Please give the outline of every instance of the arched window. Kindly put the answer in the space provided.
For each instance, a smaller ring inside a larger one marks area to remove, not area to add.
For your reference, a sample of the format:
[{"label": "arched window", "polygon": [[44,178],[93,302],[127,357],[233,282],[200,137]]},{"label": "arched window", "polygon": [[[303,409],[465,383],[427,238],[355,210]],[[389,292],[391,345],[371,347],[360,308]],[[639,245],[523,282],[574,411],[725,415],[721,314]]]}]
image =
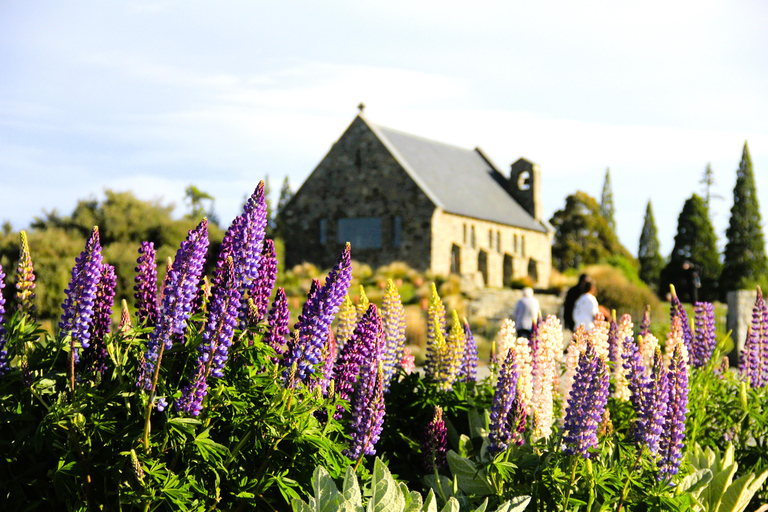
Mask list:
[{"label": "arched window", "polygon": [[473,248],[475,248],[475,230],[474,226],[471,226],[470,233],[470,246]]}]

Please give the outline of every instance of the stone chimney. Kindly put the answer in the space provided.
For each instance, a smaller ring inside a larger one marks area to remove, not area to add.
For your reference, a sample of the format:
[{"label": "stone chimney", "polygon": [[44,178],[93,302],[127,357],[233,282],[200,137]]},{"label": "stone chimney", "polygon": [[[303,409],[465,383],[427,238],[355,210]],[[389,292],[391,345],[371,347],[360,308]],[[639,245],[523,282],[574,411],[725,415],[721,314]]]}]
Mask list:
[{"label": "stone chimney", "polygon": [[511,166],[510,178],[508,184],[508,191],[513,198],[537,221],[542,221],[541,187],[540,170],[538,163],[537,165],[523,158],[521,158],[515,162]]}]

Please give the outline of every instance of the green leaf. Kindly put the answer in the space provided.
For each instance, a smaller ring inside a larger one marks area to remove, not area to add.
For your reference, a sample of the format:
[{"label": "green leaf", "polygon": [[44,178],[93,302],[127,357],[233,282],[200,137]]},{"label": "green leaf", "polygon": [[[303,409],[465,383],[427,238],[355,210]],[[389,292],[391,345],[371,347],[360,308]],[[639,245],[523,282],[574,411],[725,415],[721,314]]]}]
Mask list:
[{"label": "green leaf", "polygon": [[472,455],[474,451],[474,448],[470,438],[465,434],[461,434],[459,438],[459,454],[463,457],[468,457]]},{"label": "green leaf", "polygon": [[484,501],[473,511],[471,512],[485,512],[488,504],[488,498],[486,497]]},{"label": "green leaf", "polygon": [[339,493],[333,480],[325,468],[318,466],[314,472],[312,480],[312,486],[314,490],[315,500],[315,512],[336,512],[343,500],[343,496]]},{"label": "green leaf", "polygon": [[452,450],[447,452],[447,461],[452,474],[457,478],[459,488],[467,494],[480,495],[489,495],[493,493],[493,489],[489,483],[484,470],[480,469],[470,460],[461,456]]},{"label": "green leaf", "polygon": [[484,432],[486,423],[484,418],[475,407],[468,411],[469,427],[470,434],[472,438],[477,438],[482,437]]},{"label": "green leaf", "polygon": [[405,500],[401,495],[398,487],[387,467],[379,458],[375,458],[372,485],[372,495],[368,505],[368,510],[372,512],[401,512],[405,504]]},{"label": "green leaf", "polygon": [[497,508],[495,512],[521,512],[527,507],[531,500],[531,496],[519,496],[502,504]]},{"label": "green leaf", "polygon": [[717,511],[720,504],[725,490],[731,483],[732,477],[736,470],[736,464],[731,464],[715,475],[708,487],[703,490],[701,494],[702,500],[708,502],[707,510],[712,511]]},{"label": "green leaf", "polygon": [[292,508],[293,512],[313,512],[312,508],[308,504],[302,500],[297,498],[292,501]]},{"label": "green leaf", "polygon": [[447,502],[441,511],[442,512],[459,512],[460,510],[460,506],[458,501],[453,497],[451,497]]},{"label": "green leaf", "polygon": [[343,482],[343,496],[345,501],[356,507],[362,507],[362,498],[357,478],[352,467],[348,465]]},{"label": "green leaf", "polygon": [[713,478],[712,473],[710,469],[702,468],[689,475],[682,479],[680,483],[678,484],[676,492],[678,495],[683,493],[698,494]]},{"label": "green leaf", "polygon": [[437,496],[445,496],[446,499],[452,496],[452,481],[443,475],[439,475],[439,484],[434,474],[424,475],[423,480]]},{"label": "green leaf", "polygon": [[408,499],[405,507],[403,512],[421,512],[423,508],[423,502],[422,497],[420,493],[416,491],[410,491],[408,495]]},{"label": "green leaf", "polygon": [[430,489],[426,499],[422,508],[422,512],[438,512],[436,498],[433,490]]},{"label": "green leaf", "polygon": [[762,485],[768,476],[768,470],[764,470],[757,478],[753,473],[743,476],[735,481],[728,487],[723,496],[720,506],[716,512],[742,512],[747,506],[755,493]]}]

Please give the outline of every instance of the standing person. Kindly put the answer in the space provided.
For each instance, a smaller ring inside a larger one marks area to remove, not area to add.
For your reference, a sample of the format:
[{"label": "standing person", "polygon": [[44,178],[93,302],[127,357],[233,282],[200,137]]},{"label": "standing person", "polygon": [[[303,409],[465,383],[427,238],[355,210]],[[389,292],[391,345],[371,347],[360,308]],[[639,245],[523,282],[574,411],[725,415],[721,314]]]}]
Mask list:
[{"label": "standing person", "polygon": [[514,316],[516,331],[518,337],[524,337],[530,339],[531,333],[533,328],[533,324],[537,319],[540,309],[540,303],[533,295],[533,290],[529,287],[523,288],[523,297],[517,303],[514,312]]},{"label": "standing person", "polygon": [[571,331],[575,330],[574,319],[573,313],[575,304],[578,298],[589,290],[585,286],[585,282],[591,278],[586,274],[581,274],[577,283],[567,291],[563,306],[563,322],[565,327]]},{"label": "standing person", "polygon": [[587,291],[577,299],[573,309],[573,317],[575,329],[583,325],[588,333],[594,326],[595,315],[600,311],[596,297],[597,289],[595,281],[588,277],[584,285]]}]

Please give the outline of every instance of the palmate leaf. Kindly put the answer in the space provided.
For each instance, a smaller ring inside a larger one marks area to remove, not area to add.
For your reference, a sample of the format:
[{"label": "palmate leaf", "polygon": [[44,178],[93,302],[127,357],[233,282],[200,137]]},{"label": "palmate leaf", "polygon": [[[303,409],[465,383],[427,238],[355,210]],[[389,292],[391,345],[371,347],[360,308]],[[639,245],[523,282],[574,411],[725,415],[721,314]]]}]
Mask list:
[{"label": "palmate leaf", "polygon": [[447,461],[452,474],[457,478],[459,488],[467,494],[474,495],[488,495],[494,493],[488,481],[484,470],[478,469],[474,462],[461,456],[452,450],[447,452]]}]

